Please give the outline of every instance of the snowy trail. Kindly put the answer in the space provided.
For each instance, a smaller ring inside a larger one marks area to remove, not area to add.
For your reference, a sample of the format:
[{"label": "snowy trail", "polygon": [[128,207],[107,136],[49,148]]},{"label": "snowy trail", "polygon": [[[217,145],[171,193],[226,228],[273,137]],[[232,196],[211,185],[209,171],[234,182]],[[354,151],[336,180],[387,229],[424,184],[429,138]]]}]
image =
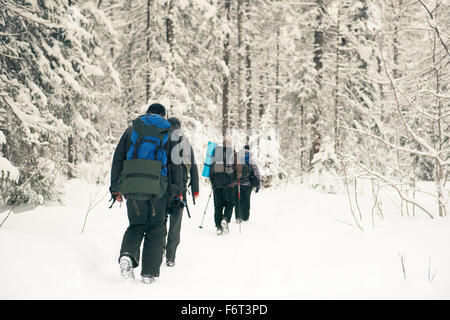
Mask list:
[{"label": "snowy trail", "polygon": [[[178,250],[176,265],[173,269],[162,265],[161,274],[156,283],[146,286],[138,280],[130,284],[124,284],[119,276],[117,256],[127,222],[125,206],[108,209],[107,198],[89,214],[85,231],[81,231],[90,196],[100,190],[99,198],[106,193],[107,187],[98,187],[75,180],[68,183],[66,206],[40,207],[30,211],[11,215],[0,231],[0,299],[256,299],[396,299],[401,298],[450,299],[450,235],[449,220],[434,221],[426,219],[405,220],[382,224],[375,229],[368,227],[362,232],[333,218],[351,222],[345,195],[326,195],[302,186],[292,186],[253,194],[250,221],[242,224],[242,234],[234,220],[230,225],[230,235],[215,236],[212,197],[202,229],[198,229],[209,193],[207,188],[202,188],[201,197],[195,207],[190,205],[192,220],[183,215],[182,240]],[[404,280],[398,253],[405,255],[407,279]],[[431,257],[431,272],[437,271],[433,282],[427,281],[429,257]],[[7,213],[0,213],[0,220],[5,217]]]}]

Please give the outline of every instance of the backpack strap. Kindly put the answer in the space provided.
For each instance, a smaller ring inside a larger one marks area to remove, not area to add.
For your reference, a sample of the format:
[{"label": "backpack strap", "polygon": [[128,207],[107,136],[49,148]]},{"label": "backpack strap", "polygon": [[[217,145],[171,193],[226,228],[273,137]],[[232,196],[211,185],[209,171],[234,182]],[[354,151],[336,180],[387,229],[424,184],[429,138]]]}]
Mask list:
[{"label": "backpack strap", "polygon": [[138,155],[138,150],[140,146],[143,141],[155,144],[156,146],[157,142],[156,141],[143,138],[146,136],[151,136],[159,139],[159,145],[157,145],[155,149],[154,160],[157,160],[157,155],[163,144],[165,134],[169,133],[169,129],[161,128],[154,126],[150,126],[146,124],[139,118],[132,121],[133,127],[138,137],[135,144],[134,143],[135,148],[133,154],[132,159],[137,159]]},{"label": "backpack strap", "polygon": [[171,189],[172,182],[171,169],[169,163],[169,152],[171,149],[171,137],[169,132],[169,135],[167,145],[167,150],[165,150],[167,153],[167,164],[166,162],[167,169],[168,187],[169,192],[169,196],[168,198],[170,199],[172,195],[172,187]]},{"label": "backpack strap", "polygon": [[[134,145],[133,156],[132,154],[132,159],[137,159],[138,157],[138,152],[139,148],[143,141],[144,142],[148,142],[156,145],[157,143],[156,141],[148,139],[145,139],[145,138],[141,136],[136,132],[138,135],[138,139],[137,137],[136,143],[132,144]],[[156,147],[155,152],[154,160],[157,160],[157,153],[161,147],[162,140],[161,142],[160,140],[160,144]]]}]

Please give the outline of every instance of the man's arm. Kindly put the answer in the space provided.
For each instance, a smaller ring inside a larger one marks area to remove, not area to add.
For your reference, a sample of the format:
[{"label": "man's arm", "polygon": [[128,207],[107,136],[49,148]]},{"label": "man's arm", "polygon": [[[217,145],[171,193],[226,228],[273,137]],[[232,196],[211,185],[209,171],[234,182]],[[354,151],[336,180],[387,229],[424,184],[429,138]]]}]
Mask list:
[{"label": "man's arm", "polygon": [[112,163],[111,172],[110,188],[110,192],[118,192],[118,181],[123,168],[123,163],[126,159],[127,154],[130,143],[130,136],[132,128],[130,126],[123,134],[115,150]]}]

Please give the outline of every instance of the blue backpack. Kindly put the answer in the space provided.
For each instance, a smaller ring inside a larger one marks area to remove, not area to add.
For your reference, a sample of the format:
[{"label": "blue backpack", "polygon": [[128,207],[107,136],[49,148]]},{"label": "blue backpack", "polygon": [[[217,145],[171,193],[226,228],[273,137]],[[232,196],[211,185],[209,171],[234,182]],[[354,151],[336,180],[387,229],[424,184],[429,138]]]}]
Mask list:
[{"label": "blue backpack", "polygon": [[241,156],[241,180],[245,182],[245,181],[249,181],[251,177],[252,171],[250,164],[250,152],[245,152],[244,155],[244,157]]},{"label": "blue backpack", "polygon": [[143,200],[151,198],[154,196],[161,197],[165,192],[169,181],[168,177],[169,173],[168,168],[168,157],[170,133],[171,126],[169,122],[159,115],[153,114],[149,114],[138,117],[132,123],[131,145],[127,153],[127,155],[119,184],[119,191],[129,197],[139,200]]}]

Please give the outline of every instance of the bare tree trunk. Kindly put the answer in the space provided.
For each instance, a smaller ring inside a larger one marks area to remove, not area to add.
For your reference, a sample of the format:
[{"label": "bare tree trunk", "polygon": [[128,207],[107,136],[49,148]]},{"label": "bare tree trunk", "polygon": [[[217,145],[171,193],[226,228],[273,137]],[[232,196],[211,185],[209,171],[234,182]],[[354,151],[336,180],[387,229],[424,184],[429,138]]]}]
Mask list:
[{"label": "bare tree trunk", "polygon": [[[245,29],[246,41],[245,45],[246,57],[246,67],[247,71],[246,78],[247,89],[246,96],[246,121],[247,135],[246,140],[249,144],[249,137],[250,131],[252,127],[252,78],[251,61],[250,40],[249,33],[250,27],[248,24]],[[250,20],[250,0],[246,0],[246,8],[245,12],[246,12],[247,23],[249,24]]]},{"label": "bare tree trunk", "polygon": [[312,160],[315,153],[319,152],[320,148],[321,140],[321,136],[318,128],[320,116],[320,101],[319,97],[322,86],[322,74],[321,76],[323,65],[322,59],[323,51],[323,31],[321,31],[324,8],[323,0],[316,0],[318,11],[316,18],[317,29],[314,32],[314,55],[313,60],[315,65],[316,73],[316,82],[319,90],[317,100],[317,106],[313,112],[313,116],[311,122],[312,138],[311,136],[312,146],[310,153],[310,164]]},{"label": "bare tree trunk", "polygon": [[[265,112],[264,101],[264,74],[261,70],[260,72],[259,81],[259,96],[260,102],[258,107],[259,109],[259,120],[261,121],[262,118]],[[263,54],[263,49],[261,49],[261,57]]]},{"label": "bare tree trunk", "polygon": [[146,11],[147,16],[146,35],[146,99],[145,103],[149,103],[148,102],[150,98],[150,75],[151,77],[150,70],[150,30],[151,4],[151,0],[147,0],[147,13]]},{"label": "bare tree trunk", "polygon": [[[394,62],[393,71],[393,75],[394,79],[396,79],[400,77],[400,73],[398,68],[399,64],[399,34],[398,36],[400,25],[400,9],[403,3],[403,0],[402,0],[391,1],[392,11],[394,14],[394,22],[393,43],[393,64]],[[398,2],[397,6],[396,4],[395,6],[394,2]]]},{"label": "bare tree trunk", "polygon": [[[70,135],[68,138],[68,145],[67,143],[68,149],[68,159],[67,159],[69,164],[74,164],[75,162],[75,157],[74,146],[73,135]],[[72,171],[71,167],[69,167],[68,172],[68,177],[69,179],[74,178],[74,175]]]},{"label": "bare tree trunk", "polygon": [[167,19],[166,20],[166,40],[169,46],[170,55],[171,59],[169,67],[170,67],[169,71],[173,72],[175,68],[174,67],[174,42],[173,44],[174,38],[174,28],[173,23],[174,25],[173,14],[173,0],[169,0],[168,15]]},{"label": "bare tree trunk", "polygon": [[[438,42],[436,31],[433,37],[433,55],[432,59],[433,63],[433,68],[435,73],[436,79],[436,93],[437,115],[437,150],[439,154],[442,152],[443,145],[442,122],[442,103],[439,97],[440,89],[440,75],[438,65],[440,61],[438,62],[436,57],[437,53],[437,40]],[[436,159],[436,182],[437,186],[438,206],[439,217],[444,217],[446,214],[446,210],[444,202],[444,192],[443,188],[444,178],[444,169],[440,162]],[[435,20],[437,18],[438,3],[436,0],[436,7],[434,13]]]},{"label": "bare tree trunk", "polygon": [[339,49],[341,38],[340,27],[341,11],[341,7],[338,3],[337,24],[336,47],[335,57],[336,61],[335,60],[336,65],[335,78],[334,101],[334,149],[337,154],[339,151],[339,89],[340,55],[340,47]]},{"label": "bare tree trunk", "polygon": [[[114,61],[115,55],[114,48],[112,45],[110,48],[110,55]],[[115,11],[111,10],[110,11],[110,18],[112,22],[113,20],[113,12]],[[111,0],[111,2],[110,6],[113,7],[115,4],[115,0]],[[102,2],[101,0],[100,0],[98,4],[98,7],[99,9]]]},{"label": "bare tree trunk", "polygon": [[[132,66],[132,55],[128,54],[126,57],[125,68],[125,74],[123,75],[125,82],[126,86],[125,93],[125,100],[127,116],[127,123],[131,123],[133,116],[133,110],[135,103],[135,101],[132,86],[132,70],[131,72]],[[129,22],[126,28],[126,35],[131,35],[132,31],[134,28],[132,21],[131,13],[133,9],[133,1],[131,0],[126,2],[126,7],[128,20]],[[130,41],[127,48],[131,53],[133,46],[133,42]]]},{"label": "bare tree trunk", "polygon": [[[228,126],[228,122],[229,100],[228,96],[229,94],[229,78],[228,74],[225,74],[223,80],[223,84],[222,107],[222,134],[225,139]],[[230,35],[227,31],[224,42],[224,61],[227,68],[229,68],[229,60],[230,54],[229,49],[230,39]],[[227,23],[230,24],[230,18],[231,0],[225,0],[225,6]]]},{"label": "bare tree trunk", "polygon": [[[173,74],[175,70],[174,59],[174,33],[173,4],[173,0],[169,0],[168,7],[168,15],[166,19],[166,40],[169,46],[170,60],[170,61],[167,67],[169,72],[167,73],[172,74]],[[169,107],[169,113],[171,113],[173,109],[173,107],[172,102]]]},{"label": "bare tree trunk", "polygon": [[275,87],[276,85],[275,92],[275,127],[278,128],[279,116],[279,105],[280,85],[280,28],[279,26],[277,30],[276,47],[276,78]]},{"label": "bare tree trunk", "polygon": [[314,31],[314,55],[313,59],[317,73],[316,81],[319,86],[319,90],[321,88],[322,84],[321,70],[323,66],[322,60],[323,48],[323,33],[321,29],[323,14],[323,0],[316,0],[317,6],[319,11],[317,17],[316,15],[317,30]]},{"label": "bare tree trunk", "polygon": [[242,53],[243,23],[243,0],[237,0],[237,23],[238,35],[237,50],[238,54],[237,61],[238,65],[237,80],[238,91],[237,112],[237,127],[242,130],[243,127],[243,123],[240,111],[244,108],[243,95],[243,65],[242,67],[244,58]]},{"label": "bare tree trunk", "polygon": [[[303,104],[301,104],[300,107],[300,117],[301,115],[300,124],[300,144],[301,148],[300,159],[301,172],[303,173],[305,171],[305,165],[304,161],[305,153],[304,151],[305,147],[305,108]],[[302,175],[302,184],[303,182],[303,174]]]}]

